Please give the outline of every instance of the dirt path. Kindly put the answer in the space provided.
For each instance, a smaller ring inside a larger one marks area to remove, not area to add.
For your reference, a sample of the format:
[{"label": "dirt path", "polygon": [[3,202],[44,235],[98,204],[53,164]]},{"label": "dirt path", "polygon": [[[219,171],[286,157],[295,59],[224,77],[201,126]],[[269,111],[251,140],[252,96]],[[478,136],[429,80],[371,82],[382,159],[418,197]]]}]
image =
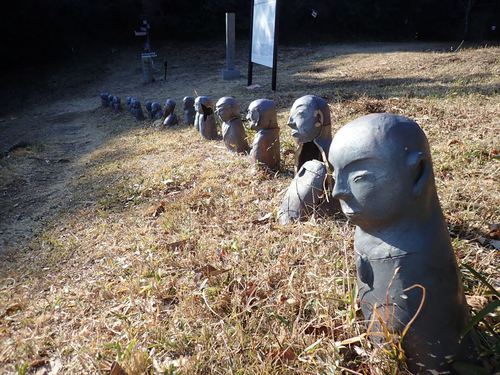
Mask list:
[{"label": "dirt path", "polygon": [[[0,139],[2,139],[3,156],[0,160],[2,180],[0,187],[0,211],[2,215],[0,219],[0,253],[21,248],[24,243],[34,234],[40,230],[45,222],[56,215],[63,208],[71,204],[73,192],[70,187],[71,181],[83,168],[78,162],[80,156],[98,146],[106,136],[105,132],[96,121],[100,111],[95,109],[97,103],[89,101],[85,110],[57,112],[58,107],[67,103],[59,103],[45,112],[34,111],[19,118],[13,118],[0,129]],[[9,153],[8,148],[14,148]]]}]

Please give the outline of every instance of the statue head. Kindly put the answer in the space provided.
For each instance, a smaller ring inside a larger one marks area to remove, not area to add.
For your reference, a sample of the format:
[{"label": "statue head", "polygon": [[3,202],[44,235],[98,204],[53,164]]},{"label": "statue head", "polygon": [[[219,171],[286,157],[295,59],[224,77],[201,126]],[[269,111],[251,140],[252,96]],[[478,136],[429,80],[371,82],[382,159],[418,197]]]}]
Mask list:
[{"label": "statue head", "polygon": [[289,120],[287,125],[292,129],[292,135],[296,142],[299,144],[321,140],[328,137],[328,142],[331,142],[331,118],[328,105],[325,100],[317,96],[311,95],[307,95],[298,99],[294,102],[290,112]]},{"label": "statue head", "polygon": [[183,110],[187,110],[192,108],[193,107],[195,102],[195,98],[191,96],[187,96],[183,98]]},{"label": "statue head", "polygon": [[159,112],[160,110],[161,112],[161,107],[160,103],[156,102],[152,102],[151,105],[151,113],[155,114]]},{"label": "statue head", "polygon": [[224,122],[228,122],[236,118],[240,118],[240,107],[238,103],[235,98],[231,97],[222,97],[217,101],[216,106],[215,112],[220,119]]},{"label": "statue head", "polygon": [[145,107],[148,112],[151,113],[152,111],[152,106],[153,102],[151,101],[146,101],[145,103]]},{"label": "statue head", "polygon": [[405,117],[384,113],[364,116],[347,124],[337,132],[332,142],[328,159],[333,166],[335,183],[332,195],[340,201],[342,210],[351,221],[362,229],[388,226],[404,218],[425,216],[433,204],[433,197],[437,201],[429,147],[425,134],[417,123]]},{"label": "statue head", "polygon": [[211,99],[209,97],[205,96],[198,96],[195,100],[195,109],[198,113],[203,114],[208,114],[212,113],[211,109],[213,108],[213,103]]},{"label": "statue head", "polygon": [[140,101],[136,100],[137,99],[132,99],[131,104],[130,102],[130,107],[133,109],[141,109],[141,105]]},{"label": "statue head", "polygon": [[101,92],[100,95],[101,100],[104,102],[108,102],[109,100],[110,94],[107,92]]},{"label": "statue head", "polygon": [[167,115],[168,115],[174,112],[176,104],[176,102],[175,101],[171,99],[167,99],[165,103],[164,114]]},{"label": "statue head", "polygon": [[259,99],[251,102],[248,108],[246,118],[249,122],[250,129],[258,130],[279,128],[277,121],[277,114],[275,102],[271,100],[265,99]]}]

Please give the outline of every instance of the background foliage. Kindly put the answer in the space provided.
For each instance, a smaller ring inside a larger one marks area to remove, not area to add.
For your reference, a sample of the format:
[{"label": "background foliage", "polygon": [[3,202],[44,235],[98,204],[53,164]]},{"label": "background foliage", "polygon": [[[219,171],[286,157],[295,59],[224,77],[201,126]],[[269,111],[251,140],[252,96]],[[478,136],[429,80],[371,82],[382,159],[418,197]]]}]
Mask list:
[{"label": "background foliage", "polygon": [[[213,40],[223,38],[224,28],[224,13],[228,11],[237,13],[238,36],[245,39],[248,35],[251,1],[231,0],[106,0],[59,0],[53,1],[27,0],[11,4],[11,9],[3,14],[0,31],[4,41],[1,45],[4,66],[34,65],[59,59],[63,56],[70,56],[85,48],[118,43],[128,43],[134,40],[132,31],[139,26],[141,14],[147,14],[152,21],[155,40]],[[388,0],[283,0],[280,34],[281,41],[344,40],[460,40],[464,38],[477,41],[499,39],[498,30],[492,31],[490,26],[500,27],[500,2],[493,0],[418,0],[410,1]],[[469,16],[467,33],[465,27],[467,12]],[[313,10],[317,11],[317,17],[312,16]]]}]

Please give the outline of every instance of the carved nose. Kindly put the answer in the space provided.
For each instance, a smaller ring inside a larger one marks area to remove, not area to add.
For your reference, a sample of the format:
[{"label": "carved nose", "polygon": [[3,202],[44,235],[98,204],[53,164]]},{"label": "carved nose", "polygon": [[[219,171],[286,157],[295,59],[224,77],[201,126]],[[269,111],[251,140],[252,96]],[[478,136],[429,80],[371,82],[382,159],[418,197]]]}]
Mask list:
[{"label": "carved nose", "polygon": [[296,124],[293,119],[293,118],[290,117],[288,120],[287,124],[290,128],[294,129],[298,128],[296,126]]},{"label": "carved nose", "polygon": [[341,200],[345,200],[350,194],[349,190],[346,188],[344,184],[339,183],[338,179],[337,181],[336,179],[332,193],[333,198]]}]

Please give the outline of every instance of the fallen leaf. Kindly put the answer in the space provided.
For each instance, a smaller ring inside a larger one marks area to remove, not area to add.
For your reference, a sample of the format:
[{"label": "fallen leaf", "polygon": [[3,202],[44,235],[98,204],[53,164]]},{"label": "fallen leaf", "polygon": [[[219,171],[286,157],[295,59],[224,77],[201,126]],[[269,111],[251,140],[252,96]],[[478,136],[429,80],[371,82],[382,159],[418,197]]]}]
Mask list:
[{"label": "fallen leaf", "polygon": [[128,375],[126,371],[115,361],[112,364],[109,375]]},{"label": "fallen leaf", "polygon": [[454,140],[450,140],[448,143],[448,146],[450,146],[454,144],[462,144],[462,142],[456,139],[452,139]]},{"label": "fallen leaf", "polygon": [[246,87],[247,90],[254,90],[261,87],[259,84],[253,84],[251,85]]},{"label": "fallen leaf", "polygon": [[339,342],[335,342],[336,346],[344,346],[359,342],[363,341],[362,340],[366,335],[366,333],[362,333],[364,334],[358,335],[358,336],[343,340]]},{"label": "fallen leaf", "polygon": [[328,336],[332,336],[332,329],[329,327],[322,325],[324,326],[310,326],[305,329],[304,333],[308,335],[321,336],[321,335]]},{"label": "fallen leaf", "polygon": [[489,227],[490,231],[488,235],[491,239],[498,240],[500,240],[500,224],[490,224]]},{"label": "fallen leaf", "polygon": [[157,218],[158,217],[164,212],[165,212],[165,203],[166,202],[162,201],[160,203],[156,205],[151,207],[147,212],[147,216],[149,216],[153,218]]},{"label": "fallen leaf", "polygon": [[19,303],[15,303],[6,308],[5,312],[1,315],[0,314],[0,318],[2,317],[11,315],[21,310],[22,308],[22,307]]},{"label": "fallen leaf", "polygon": [[257,219],[252,221],[253,224],[264,224],[269,222],[269,220],[272,216],[272,214],[271,213],[267,213],[267,214]]},{"label": "fallen leaf", "polygon": [[221,274],[225,273],[229,271],[229,269],[223,270],[225,269],[220,270],[216,268],[209,264],[209,265],[204,266],[199,268],[195,270],[195,273],[200,275],[206,278],[217,276]]},{"label": "fallen leaf", "polygon": [[293,361],[298,357],[295,353],[292,348],[289,347],[283,350],[281,349],[275,349],[270,353],[270,357],[275,361],[283,362],[288,361]]},{"label": "fallen leaf", "polygon": [[32,361],[30,364],[30,369],[32,369],[33,370],[46,365],[49,364],[49,360],[46,358],[40,358],[42,359],[37,359]]}]

